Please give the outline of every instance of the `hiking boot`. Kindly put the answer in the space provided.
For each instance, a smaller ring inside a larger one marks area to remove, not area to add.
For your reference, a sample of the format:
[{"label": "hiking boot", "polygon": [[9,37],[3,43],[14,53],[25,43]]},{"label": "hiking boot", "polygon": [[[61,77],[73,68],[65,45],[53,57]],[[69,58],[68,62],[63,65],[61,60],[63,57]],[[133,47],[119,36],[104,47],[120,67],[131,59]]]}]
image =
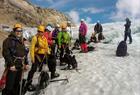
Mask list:
[{"label": "hiking boot", "polygon": [[51,79],[52,79],[56,78],[60,76],[60,74],[56,73],[52,74],[54,73],[51,73]]},{"label": "hiking boot", "polygon": [[36,89],[36,87],[34,85],[30,84],[29,86],[28,84],[27,90],[30,91],[35,91]]},{"label": "hiking boot", "polygon": [[61,66],[65,66],[66,64],[61,62],[60,65]]},{"label": "hiking boot", "polygon": [[129,44],[132,44],[132,42],[129,42]]}]

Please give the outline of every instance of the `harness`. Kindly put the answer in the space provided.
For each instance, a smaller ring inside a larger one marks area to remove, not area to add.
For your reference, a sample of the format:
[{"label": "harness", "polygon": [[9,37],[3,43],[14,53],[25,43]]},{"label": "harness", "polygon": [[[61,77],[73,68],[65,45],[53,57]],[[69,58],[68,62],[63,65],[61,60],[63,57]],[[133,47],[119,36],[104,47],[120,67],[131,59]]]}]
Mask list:
[{"label": "harness", "polygon": [[[40,51],[39,50],[40,47],[41,48],[39,45],[39,39],[38,41],[39,36],[37,34],[36,39],[37,37],[37,43],[36,41],[35,47],[37,47],[38,49],[36,52]],[[42,63],[46,57],[46,56],[45,54],[43,58],[42,59],[41,61],[41,59],[37,53],[35,53],[36,58],[37,56],[38,61]],[[45,48],[44,47],[44,49],[45,49]]]}]

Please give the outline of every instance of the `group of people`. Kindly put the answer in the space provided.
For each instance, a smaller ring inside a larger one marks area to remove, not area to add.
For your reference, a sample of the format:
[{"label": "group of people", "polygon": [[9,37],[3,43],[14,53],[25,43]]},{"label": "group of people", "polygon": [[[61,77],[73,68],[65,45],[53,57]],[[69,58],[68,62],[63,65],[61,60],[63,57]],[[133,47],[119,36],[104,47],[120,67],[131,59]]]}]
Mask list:
[{"label": "group of people", "polygon": [[[84,19],[81,19],[81,23],[79,29],[79,41],[82,53],[83,52],[87,52],[88,50],[88,46],[86,45],[90,43],[90,42],[94,42],[95,43],[100,42],[100,41],[105,39],[105,38],[102,32],[103,32],[103,28],[101,24],[100,25],[100,21],[97,21],[96,25],[94,27],[94,31],[91,36],[90,41],[89,40],[87,44],[86,42],[86,35],[88,30],[87,26],[84,21]],[[126,43],[127,37],[129,37],[129,44],[133,43],[132,42],[131,30],[130,25],[131,27],[131,22],[129,18],[127,18],[125,19],[126,23],[124,26],[125,27],[124,36],[124,40]],[[98,35],[97,37],[95,36]]]},{"label": "group of people", "polygon": [[[85,23],[84,19],[81,19],[81,23],[79,29],[79,41],[81,49],[81,52],[88,52],[88,45],[86,45],[90,43],[90,42],[94,42],[95,43],[99,42],[104,39],[104,37],[102,33],[103,29],[102,26],[99,21],[97,22],[94,28],[94,32],[92,34],[89,42],[87,43],[86,42],[86,37],[88,29],[86,24]],[[96,35],[98,35],[97,39],[96,36]]]},{"label": "group of people", "polygon": [[[39,73],[42,69],[44,64],[47,64],[50,72],[51,72],[50,78],[52,79],[60,76],[58,75],[60,74],[56,73],[56,48],[57,46],[60,51],[60,65],[63,65],[63,56],[66,48],[69,48],[69,46],[71,38],[70,33],[67,32],[67,24],[62,24],[61,26],[58,24],[56,25],[54,31],[51,25],[47,25],[46,27],[42,25],[39,25],[37,28],[37,34],[33,36],[31,42],[31,46],[28,50],[24,43],[26,39],[22,37],[23,29],[21,24],[15,24],[13,30],[8,37],[8,38],[5,39],[3,43],[3,48],[2,53],[5,60],[5,70],[3,74],[2,79],[5,79],[6,77],[6,83],[5,87],[2,92],[2,95],[19,95],[20,87],[20,83],[22,79],[24,71],[28,70],[29,68],[29,64],[27,54],[28,56],[29,49],[30,51],[31,61],[32,65],[27,78],[26,89],[29,90],[33,89],[32,81],[33,79],[34,74],[38,69]],[[53,57],[53,61],[52,59]]]},{"label": "group of people", "polygon": [[[51,25],[47,25],[46,27],[40,24],[37,28],[37,34],[32,37],[30,50],[27,48],[24,42],[27,40],[22,36],[23,30],[23,28],[21,24],[15,24],[13,30],[8,37],[4,40],[2,54],[5,60],[5,69],[3,73],[2,79],[6,79],[6,83],[5,87],[2,92],[2,95],[19,95],[20,87],[20,83],[23,77],[23,73],[29,69],[28,54],[29,50],[30,52],[32,66],[28,74],[26,88],[31,90],[33,87],[32,83],[34,74],[37,70],[40,72],[45,64],[47,64],[50,72],[51,72],[51,74],[50,78],[52,79],[58,77],[59,77],[59,75],[56,71],[56,59],[58,51],[59,51],[60,61],[60,66],[65,65],[63,64],[64,60],[63,59],[65,51],[69,49],[70,47],[72,35],[71,25],[69,21],[67,24],[63,24],[61,25],[57,24],[55,25],[55,29],[53,29]],[[85,23],[84,19],[81,19],[81,23],[79,29],[79,42],[81,49],[82,52],[88,52],[88,48],[86,41],[86,36],[88,29],[86,24]],[[101,42],[99,41],[105,38],[102,34],[103,29],[101,24],[98,21],[94,28],[94,32],[91,37],[91,41],[98,42]],[[132,43],[131,30],[130,28],[131,22],[127,17],[125,27],[125,37],[124,41],[126,41],[127,37],[127,35],[130,39],[130,43]],[[97,41],[96,36],[98,33],[98,41]]]}]

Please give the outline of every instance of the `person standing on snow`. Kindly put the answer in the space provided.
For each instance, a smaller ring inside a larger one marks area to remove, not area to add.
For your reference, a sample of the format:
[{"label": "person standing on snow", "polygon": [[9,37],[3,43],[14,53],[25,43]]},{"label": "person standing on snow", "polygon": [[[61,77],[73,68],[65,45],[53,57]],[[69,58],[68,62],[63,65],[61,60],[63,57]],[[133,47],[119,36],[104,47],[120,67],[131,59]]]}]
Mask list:
[{"label": "person standing on snow", "polygon": [[[69,21],[67,21],[67,32],[68,32],[70,36],[70,40],[72,40],[73,35],[71,26],[71,22]],[[70,41],[70,45],[71,47],[71,43]]]},{"label": "person standing on snow", "polygon": [[62,30],[61,29],[59,24],[56,24],[55,28],[52,33],[52,37],[54,41],[55,40],[56,45],[58,42],[57,41],[57,37],[58,33]]},{"label": "person standing on snow", "polygon": [[[32,66],[31,69],[28,74],[27,80],[26,89],[31,91],[32,89],[33,91],[34,87],[31,83],[32,83],[32,80],[33,76],[39,66],[39,71],[43,70],[42,69],[42,64],[47,64],[47,56],[48,55],[50,54],[50,50],[48,45],[48,41],[44,35],[45,27],[43,25],[39,25],[38,27],[38,31],[36,35],[34,36],[33,37],[31,43],[30,53],[31,57]],[[51,77],[57,76],[55,74],[55,72],[51,72]],[[50,69],[53,69],[51,68],[48,69],[51,71]],[[48,64],[48,65],[52,65],[50,64]],[[49,67],[51,66],[47,66]]]},{"label": "person standing on snow", "polygon": [[83,52],[87,52],[88,51],[87,46],[86,39],[87,29],[87,25],[85,24],[84,19],[81,19],[81,23],[79,29],[79,40],[81,48],[82,53]]},{"label": "person standing on snow", "polygon": [[22,25],[20,24],[15,24],[13,30],[10,35],[9,35],[7,39],[5,39],[3,43],[3,47],[2,54],[5,60],[5,65],[7,69],[6,80],[6,84],[5,88],[2,92],[2,95],[19,95],[20,92],[19,92],[21,88],[20,87],[20,83],[22,80],[22,78],[23,70],[27,70],[29,66],[28,64],[27,53],[23,40],[22,35]]},{"label": "person standing on snow", "polygon": [[54,77],[59,77],[59,74],[54,72],[56,71],[56,62],[55,49],[55,44],[53,40],[52,33],[53,29],[49,24],[45,29],[44,35],[48,41],[48,45],[51,50],[50,54],[48,56],[48,66],[51,73],[52,71],[51,75],[51,79],[56,78]]},{"label": "person standing on snow", "polygon": [[62,30],[61,29],[59,24],[56,24],[55,28],[52,33],[52,39],[56,42],[54,44],[55,52],[56,58],[58,55],[58,41],[57,37],[58,33]]},{"label": "person standing on snow", "polygon": [[124,19],[126,20],[126,24],[125,25],[124,24],[125,28],[124,34],[125,32],[124,37],[124,41],[128,40],[127,39],[128,36],[129,38],[129,44],[133,43],[132,42],[132,39],[130,25],[131,27],[131,20],[130,22],[129,18]]},{"label": "person standing on snow", "polygon": [[67,27],[67,25],[65,24],[62,25],[62,30],[58,33],[57,37],[58,41],[58,45],[60,50],[60,65],[64,65],[62,64],[63,62],[63,58],[66,48],[69,48],[70,42],[70,36],[66,29]]},{"label": "person standing on snow", "polygon": [[72,38],[73,35],[72,35],[71,22],[69,20],[67,23],[67,30],[71,38]]}]

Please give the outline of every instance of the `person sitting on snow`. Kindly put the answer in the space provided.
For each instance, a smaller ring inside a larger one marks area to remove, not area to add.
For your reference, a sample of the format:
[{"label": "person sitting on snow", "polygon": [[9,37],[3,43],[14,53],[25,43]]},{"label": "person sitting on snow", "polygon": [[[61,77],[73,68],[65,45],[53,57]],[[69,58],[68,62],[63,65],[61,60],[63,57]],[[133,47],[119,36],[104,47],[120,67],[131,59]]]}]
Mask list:
[{"label": "person sitting on snow", "polygon": [[[96,42],[100,42],[101,40],[105,39],[102,33],[103,29],[101,23],[100,25],[100,21],[97,21],[97,22],[94,28],[94,33],[92,35],[90,41],[91,39],[91,41],[96,43]],[[97,40],[96,36],[98,33],[98,41]]]}]

